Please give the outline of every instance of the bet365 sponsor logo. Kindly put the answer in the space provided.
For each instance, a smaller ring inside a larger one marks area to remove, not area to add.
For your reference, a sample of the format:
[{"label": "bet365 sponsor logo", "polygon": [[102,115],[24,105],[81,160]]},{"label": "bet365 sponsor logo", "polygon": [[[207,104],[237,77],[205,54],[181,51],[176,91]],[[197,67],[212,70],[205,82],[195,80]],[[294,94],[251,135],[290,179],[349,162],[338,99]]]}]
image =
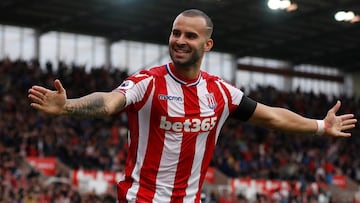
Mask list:
[{"label": "bet365 sponsor logo", "polygon": [[182,121],[173,121],[167,120],[167,116],[161,116],[160,127],[162,129],[167,130],[165,131],[182,132],[204,132],[212,130],[215,126],[217,121],[217,117],[216,116],[212,117],[200,118],[196,118],[186,119]]}]

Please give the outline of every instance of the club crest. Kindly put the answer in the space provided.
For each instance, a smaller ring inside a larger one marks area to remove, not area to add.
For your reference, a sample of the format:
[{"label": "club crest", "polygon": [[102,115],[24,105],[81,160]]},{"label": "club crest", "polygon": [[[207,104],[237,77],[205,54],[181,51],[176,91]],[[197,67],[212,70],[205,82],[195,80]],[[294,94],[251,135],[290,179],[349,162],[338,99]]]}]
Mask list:
[{"label": "club crest", "polygon": [[207,98],[208,106],[210,109],[215,109],[217,105],[216,99],[215,98],[214,93],[208,93],[210,94],[205,94],[206,98]]}]

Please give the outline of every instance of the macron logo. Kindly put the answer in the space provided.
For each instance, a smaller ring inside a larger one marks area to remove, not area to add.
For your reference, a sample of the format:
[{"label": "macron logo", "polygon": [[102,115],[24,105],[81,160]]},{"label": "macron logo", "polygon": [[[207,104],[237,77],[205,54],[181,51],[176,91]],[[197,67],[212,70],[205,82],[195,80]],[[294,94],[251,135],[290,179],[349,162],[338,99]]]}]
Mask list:
[{"label": "macron logo", "polygon": [[159,94],[158,97],[160,100],[166,100],[179,102],[183,102],[183,98],[182,97],[174,96]]},{"label": "macron logo", "polygon": [[204,132],[212,130],[215,126],[217,121],[217,117],[216,116],[204,118],[198,118],[186,119],[182,121],[178,121],[174,122],[168,121],[166,117],[161,115],[160,128],[166,130],[166,131],[181,132]]}]

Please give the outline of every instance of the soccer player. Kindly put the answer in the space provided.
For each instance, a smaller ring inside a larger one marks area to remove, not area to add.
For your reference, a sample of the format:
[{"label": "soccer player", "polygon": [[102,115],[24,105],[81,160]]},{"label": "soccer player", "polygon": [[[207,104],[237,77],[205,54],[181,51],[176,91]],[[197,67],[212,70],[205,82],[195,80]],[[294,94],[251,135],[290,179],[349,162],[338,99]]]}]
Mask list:
[{"label": "soccer player", "polygon": [[335,115],[340,107],[339,101],[328,112],[325,118],[321,120],[306,118],[286,109],[267,106],[248,98],[242,91],[219,78],[200,69],[201,62],[205,52],[210,51],[213,46],[212,34],[213,26],[211,19],[200,10],[193,9],[182,12],[175,18],[169,39],[169,52],[172,60],[167,64],[141,71],[127,78],[115,90],[108,92],[96,92],[76,99],[68,99],[64,88],[59,80],[54,81],[55,91],[39,86],[33,86],[29,91],[29,97],[32,101],[31,107],[50,114],[95,117],[108,116],[122,112],[126,112],[129,120],[130,142],[128,155],[125,168],[125,178],[118,183],[118,197],[120,202],[183,202],[187,203],[200,202],[201,189],[221,128],[226,120],[230,116],[262,126],[283,131],[310,134],[347,137],[351,135],[347,130],[354,128],[357,121],[353,114]]}]

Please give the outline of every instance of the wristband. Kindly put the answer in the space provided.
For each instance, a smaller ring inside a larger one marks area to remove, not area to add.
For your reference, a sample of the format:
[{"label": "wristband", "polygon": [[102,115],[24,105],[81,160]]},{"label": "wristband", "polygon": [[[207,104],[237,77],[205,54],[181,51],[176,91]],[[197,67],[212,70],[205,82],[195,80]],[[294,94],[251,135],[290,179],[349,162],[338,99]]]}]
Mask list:
[{"label": "wristband", "polygon": [[323,120],[316,120],[317,124],[317,131],[316,129],[315,135],[321,136],[322,135],[325,133],[325,121]]}]

